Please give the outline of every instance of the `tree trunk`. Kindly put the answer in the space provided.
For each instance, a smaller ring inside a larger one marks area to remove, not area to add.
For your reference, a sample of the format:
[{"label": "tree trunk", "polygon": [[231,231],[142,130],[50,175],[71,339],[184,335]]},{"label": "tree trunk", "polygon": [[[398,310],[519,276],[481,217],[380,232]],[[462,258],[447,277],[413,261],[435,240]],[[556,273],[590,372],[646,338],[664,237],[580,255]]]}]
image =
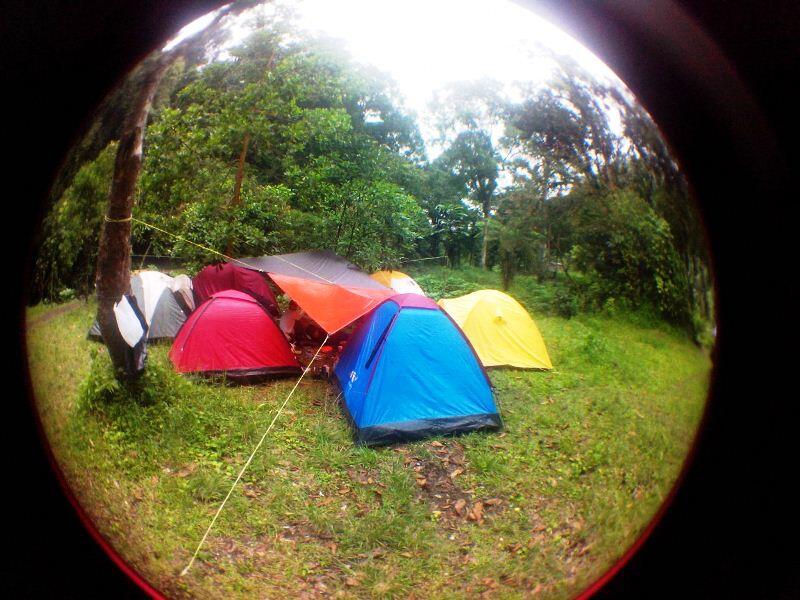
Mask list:
[{"label": "tree trunk", "polygon": [[99,244],[96,283],[98,302],[97,320],[118,379],[126,378],[125,357],[128,346],[119,332],[113,308],[115,303],[119,302],[123,294],[130,292],[131,251],[130,245],[131,215],[136,185],[141,169],[144,131],[151,104],[159,83],[171,62],[162,58],[153,65],[143,81],[123,128],[115,160],[114,173],[109,198],[109,204]]},{"label": "tree trunk", "polygon": [[131,250],[130,246],[131,214],[135,191],[142,164],[144,133],[152,102],[159,85],[168,68],[180,57],[214,42],[215,38],[220,30],[218,25],[226,16],[238,14],[251,6],[252,2],[239,1],[230,4],[218,10],[214,18],[203,31],[185,40],[172,50],[145,62],[139,67],[144,74],[121,130],[107,212],[99,244],[96,281],[98,304],[97,320],[112,361],[118,379],[122,380],[126,377],[125,360],[127,347],[118,330],[113,308],[123,294],[130,291]]},{"label": "tree trunk", "polygon": [[[250,139],[250,133],[248,132],[244,135],[243,147],[239,157],[235,181],[234,193],[231,202],[231,207],[238,207],[241,203],[241,188],[244,172],[244,165]],[[227,242],[226,253],[229,257],[233,255],[233,243],[232,236],[229,234]]]},{"label": "tree trunk", "polygon": [[487,267],[488,241],[488,216],[485,215],[483,222],[484,225],[483,230],[482,253],[481,254],[481,268],[485,270]]}]

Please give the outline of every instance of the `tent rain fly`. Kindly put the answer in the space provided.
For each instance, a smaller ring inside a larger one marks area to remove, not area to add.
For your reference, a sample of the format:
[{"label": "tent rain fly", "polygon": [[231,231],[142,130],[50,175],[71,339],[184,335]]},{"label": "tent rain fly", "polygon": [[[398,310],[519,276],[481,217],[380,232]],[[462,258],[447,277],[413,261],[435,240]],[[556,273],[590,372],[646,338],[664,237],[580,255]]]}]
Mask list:
[{"label": "tent rain fly", "polygon": [[312,251],[298,253],[239,259],[237,264],[266,274],[323,329],[330,335],[346,327],[370,311],[384,300],[396,293],[379,283],[352,263],[329,251]]}]

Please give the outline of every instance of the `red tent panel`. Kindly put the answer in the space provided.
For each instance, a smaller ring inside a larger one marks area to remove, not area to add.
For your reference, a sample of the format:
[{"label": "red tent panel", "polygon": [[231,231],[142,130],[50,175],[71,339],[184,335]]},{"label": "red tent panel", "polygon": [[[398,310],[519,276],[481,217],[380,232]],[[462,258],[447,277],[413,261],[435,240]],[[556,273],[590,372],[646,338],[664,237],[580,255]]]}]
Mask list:
[{"label": "red tent panel", "polygon": [[397,293],[388,288],[372,289],[319,282],[303,278],[270,273],[271,279],[321,327],[329,334],[333,334],[367,313],[384,300]]},{"label": "red tent panel", "polygon": [[236,290],[247,293],[267,308],[272,314],[277,315],[279,311],[275,297],[262,275],[256,271],[229,263],[224,263],[206,266],[193,279],[193,289],[196,307],[200,305],[216,293],[225,290]]},{"label": "red tent panel", "polygon": [[210,373],[225,372],[231,375],[248,376],[300,372],[300,366],[282,333],[258,302],[243,292],[227,290],[215,294],[195,311],[186,321],[177,336],[170,351],[169,356],[178,372],[193,372]]}]

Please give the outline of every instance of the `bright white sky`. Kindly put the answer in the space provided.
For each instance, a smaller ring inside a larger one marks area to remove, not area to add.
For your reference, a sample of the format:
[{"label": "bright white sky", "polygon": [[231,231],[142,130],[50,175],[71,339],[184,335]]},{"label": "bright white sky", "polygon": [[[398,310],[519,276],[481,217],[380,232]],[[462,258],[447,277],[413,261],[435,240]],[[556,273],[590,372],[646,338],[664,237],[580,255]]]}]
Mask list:
[{"label": "bright white sky", "polygon": [[[283,1],[297,10],[300,28],[344,40],[346,47],[357,61],[371,64],[388,73],[395,79],[409,109],[418,114],[423,135],[431,150],[433,130],[424,123],[434,91],[448,82],[492,78],[506,84],[508,93],[512,91],[511,84],[518,81],[539,82],[546,79],[550,70],[550,60],[535,55],[538,43],[558,53],[570,56],[596,77],[621,84],[612,71],[578,42],[528,9],[506,0],[301,0]],[[205,27],[211,20],[210,14],[186,26],[169,45]],[[244,14],[241,23],[232,28],[235,44],[249,33]]]},{"label": "bright white sky", "polygon": [[507,84],[519,80],[539,81],[548,75],[548,61],[532,56],[536,41],[560,53],[571,55],[591,73],[613,75],[601,61],[570,37],[529,10],[506,0],[405,0],[401,2],[376,0],[301,0],[296,3],[304,28],[344,39],[349,50],[358,61],[369,62],[394,76],[406,98],[408,107],[419,112],[424,111],[435,89],[450,81],[469,80],[490,77]]}]

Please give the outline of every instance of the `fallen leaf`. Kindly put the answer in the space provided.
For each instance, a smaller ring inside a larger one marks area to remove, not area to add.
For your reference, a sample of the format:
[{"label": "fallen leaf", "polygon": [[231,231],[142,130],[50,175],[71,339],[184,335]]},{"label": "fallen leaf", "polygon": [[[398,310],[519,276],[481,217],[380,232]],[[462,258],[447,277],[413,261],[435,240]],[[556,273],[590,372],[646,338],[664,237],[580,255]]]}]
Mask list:
[{"label": "fallen leaf", "polygon": [[358,580],[353,577],[347,577],[345,580],[345,584],[348,586],[356,586],[359,584]]},{"label": "fallen leaf", "polygon": [[441,442],[437,441],[432,441],[430,445],[436,447],[443,447],[443,445]]},{"label": "fallen leaf", "polygon": [[456,477],[464,472],[464,469],[460,468],[458,468],[449,474],[449,475],[451,479],[455,479]]},{"label": "fallen leaf", "polygon": [[483,516],[483,504],[479,501],[474,504],[468,515],[468,520],[475,521],[481,521]]},{"label": "fallen leaf", "polygon": [[466,500],[462,499],[460,499],[455,502],[454,507],[455,512],[460,516],[463,516],[465,512],[466,502]]},{"label": "fallen leaf", "polygon": [[427,481],[427,479],[425,478],[418,478],[417,477],[416,482],[420,487],[424,487],[426,485]]},{"label": "fallen leaf", "polygon": [[502,500],[498,498],[491,498],[484,501],[484,504],[488,506],[494,506],[502,504]]}]

